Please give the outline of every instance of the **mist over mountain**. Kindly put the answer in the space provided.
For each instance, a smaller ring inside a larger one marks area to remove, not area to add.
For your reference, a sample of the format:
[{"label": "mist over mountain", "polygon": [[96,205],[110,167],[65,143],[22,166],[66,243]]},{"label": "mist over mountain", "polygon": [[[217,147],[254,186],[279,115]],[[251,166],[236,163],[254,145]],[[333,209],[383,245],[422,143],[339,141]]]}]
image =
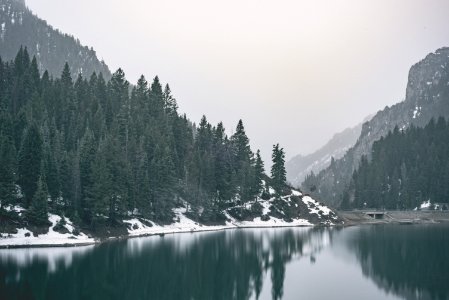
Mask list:
[{"label": "mist over mountain", "polygon": [[372,146],[374,142],[385,136],[397,126],[401,131],[413,125],[423,128],[432,118],[449,117],[449,48],[445,47],[427,55],[424,59],[412,66],[409,73],[405,100],[399,103],[381,110],[369,121],[363,124],[361,133],[357,142],[341,159],[337,160],[318,174],[308,176],[302,184],[302,189],[311,192],[315,197],[332,205],[337,206],[341,203],[343,190],[347,187],[354,171],[358,167],[361,157],[365,154],[370,159]]},{"label": "mist over mountain", "polygon": [[[363,122],[351,128],[347,128],[341,132],[335,134],[324,146],[312,153],[307,155],[297,155],[292,158],[286,163],[287,179],[293,186],[299,186],[309,174],[313,172],[315,174],[328,167],[331,163],[332,158],[337,159],[343,157],[347,150],[355,144],[361,132]],[[367,117],[364,122],[370,118]]]},{"label": "mist over mountain", "polygon": [[107,79],[111,78],[111,73],[105,62],[99,60],[94,49],[81,45],[79,40],[68,34],[64,34],[57,30],[35,15],[27,8],[24,0],[0,0],[0,55],[5,62],[14,59],[20,46],[26,47],[31,57],[36,56],[40,72],[47,70],[52,76],[59,76],[66,62],[71,66],[72,75],[82,73],[85,77],[89,77],[93,72],[100,73]]}]

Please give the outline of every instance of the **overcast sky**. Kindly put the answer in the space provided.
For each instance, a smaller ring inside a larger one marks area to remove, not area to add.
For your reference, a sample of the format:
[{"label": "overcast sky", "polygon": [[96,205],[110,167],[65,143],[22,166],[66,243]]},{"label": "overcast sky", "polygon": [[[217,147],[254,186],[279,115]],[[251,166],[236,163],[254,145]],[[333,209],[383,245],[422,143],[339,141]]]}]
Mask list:
[{"label": "overcast sky", "polygon": [[81,43],[93,47],[114,72],[120,66],[134,84],[142,73],[149,79],[159,74],[161,81],[169,83],[180,107],[193,121],[198,122],[204,113],[212,124],[222,121],[230,134],[241,117],[254,149],[260,148],[266,161],[270,158],[271,146],[278,141],[287,152],[287,159],[299,153],[306,154],[317,149],[330,139],[334,133],[355,125],[367,116],[386,106],[403,100],[410,66],[438,48],[449,45],[449,0],[375,0],[371,1],[351,0],[344,1],[257,0],[125,0],[27,0],[28,7],[55,27],[80,39]]}]

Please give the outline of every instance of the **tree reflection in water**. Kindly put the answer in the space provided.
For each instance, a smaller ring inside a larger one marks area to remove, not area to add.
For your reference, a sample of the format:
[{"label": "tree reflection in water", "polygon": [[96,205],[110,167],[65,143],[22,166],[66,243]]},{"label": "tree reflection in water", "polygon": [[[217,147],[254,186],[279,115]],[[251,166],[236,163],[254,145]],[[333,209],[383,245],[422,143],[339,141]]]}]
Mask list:
[{"label": "tree reflection in water", "polygon": [[[274,299],[306,297],[326,299],[343,295],[348,297],[364,295],[370,299],[381,299],[388,294],[407,299],[449,299],[449,256],[449,225],[389,226],[362,226],[342,229],[334,228],[292,228],[231,230],[218,232],[168,235],[162,238],[158,237],[138,238],[106,243],[92,247],[0,250],[0,299],[208,299]],[[360,281],[359,265],[364,276],[370,279],[370,285]],[[285,281],[289,283],[284,292]]]},{"label": "tree reflection in water", "polygon": [[[81,253],[68,249],[59,249],[60,256],[43,256],[32,253],[46,253],[46,249],[36,249],[4,250],[0,251],[0,295],[6,299],[191,299],[240,299],[259,298],[266,275],[270,272],[272,299],[282,299],[286,265],[291,260],[316,254],[329,239],[330,230],[325,229],[291,228],[283,229],[232,230],[210,233],[180,234],[171,236],[140,238],[111,242],[88,248]],[[23,260],[23,252],[27,253],[28,259]]]},{"label": "tree reflection in water", "polygon": [[406,299],[449,299],[449,227],[442,224],[438,225],[402,225],[370,226],[357,228],[354,235],[350,235],[348,246],[355,254],[360,263],[364,275],[374,281],[379,288],[397,295]]}]

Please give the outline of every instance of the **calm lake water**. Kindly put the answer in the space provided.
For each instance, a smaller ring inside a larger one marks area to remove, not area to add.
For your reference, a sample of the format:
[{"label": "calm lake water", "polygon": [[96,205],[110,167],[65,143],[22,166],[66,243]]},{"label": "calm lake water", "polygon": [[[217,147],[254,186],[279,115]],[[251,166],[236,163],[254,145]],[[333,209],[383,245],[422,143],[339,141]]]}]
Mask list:
[{"label": "calm lake water", "polygon": [[334,228],[303,228],[230,230],[217,232],[157,236],[117,241],[94,246],[74,248],[0,249],[0,299],[203,299],[207,300],[224,299],[398,299],[449,299],[449,225],[389,225],[384,226],[363,226],[340,229]]}]

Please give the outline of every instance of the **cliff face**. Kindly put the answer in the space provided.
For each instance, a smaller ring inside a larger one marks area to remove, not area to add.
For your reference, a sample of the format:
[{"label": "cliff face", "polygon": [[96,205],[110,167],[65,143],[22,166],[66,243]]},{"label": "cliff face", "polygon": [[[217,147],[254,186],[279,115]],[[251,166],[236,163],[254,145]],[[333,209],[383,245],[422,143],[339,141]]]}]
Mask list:
[{"label": "cliff face", "polygon": [[344,156],[316,175],[308,176],[301,186],[302,190],[309,191],[315,198],[334,206],[339,206],[343,191],[349,183],[354,171],[357,167],[362,155],[370,156],[372,144],[397,126],[402,130],[412,125],[422,127],[432,119],[440,116],[449,117],[449,48],[446,47],[428,55],[421,61],[410,68],[405,100],[390,107],[386,107],[380,111],[369,121],[363,124],[360,136],[354,146],[348,150]]},{"label": "cliff face", "polygon": [[67,61],[71,67],[71,73],[76,76],[77,74],[82,73],[84,77],[89,77],[93,72],[102,73],[105,78],[110,78],[111,74],[106,64],[98,59],[95,51],[91,48],[81,45],[80,41],[69,35],[60,32],[32,13],[26,6],[24,0],[0,0],[0,55],[4,61],[12,60],[21,46],[26,47],[31,57],[36,56],[41,73],[47,69],[52,76],[57,77],[61,74],[64,65]]}]

